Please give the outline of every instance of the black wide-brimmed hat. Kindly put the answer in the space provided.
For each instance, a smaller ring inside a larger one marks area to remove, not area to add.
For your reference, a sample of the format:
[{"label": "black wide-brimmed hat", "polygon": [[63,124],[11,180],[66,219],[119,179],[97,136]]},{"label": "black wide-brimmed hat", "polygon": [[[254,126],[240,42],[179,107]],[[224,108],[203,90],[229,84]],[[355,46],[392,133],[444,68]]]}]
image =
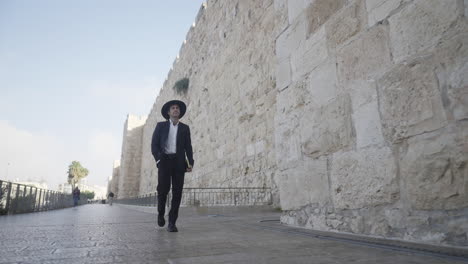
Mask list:
[{"label": "black wide-brimmed hat", "polygon": [[186,111],[186,106],[184,102],[177,100],[172,100],[164,104],[161,110],[161,113],[163,117],[167,120],[170,119],[168,112],[171,106],[175,104],[177,104],[178,105],[180,109],[180,113],[179,118],[182,118],[184,115]]}]

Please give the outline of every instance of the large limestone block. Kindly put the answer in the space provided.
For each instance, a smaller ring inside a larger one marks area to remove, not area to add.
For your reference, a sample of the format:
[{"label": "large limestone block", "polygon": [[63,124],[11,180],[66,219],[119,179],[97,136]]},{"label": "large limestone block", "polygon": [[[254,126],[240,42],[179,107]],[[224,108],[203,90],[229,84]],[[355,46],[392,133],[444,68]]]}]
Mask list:
[{"label": "large limestone block", "polygon": [[276,43],[276,56],[279,61],[281,61],[289,57],[294,50],[298,49],[302,42],[306,41],[306,25],[304,20],[298,20],[292,24],[277,38]]},{"label": "large limestone block", "polygon": [[336,62],[333,60],[329,60],[319,66],[313,71],[312,71],[308,77],[308,84],[307,88],[308,92],[307,96],[308,102],[314,107],[319,107],[328,104],[332,100],[337,98],[338,90],[337,83]]},{"label": "large limestone block", "polygon": [[390,30],[390,40],[393,53],[393,57],[396,63],[403,61],[405,58],[437,43],[442,35],[463,12],[459,4],[459,0],[416,0],[405,8],[389,18]]},{"label": "large limestone block", "polygon": [[464,10],[465,16],[466,17],[468,17],[468,0],[464,0],[465,12]]},{"label": "large limestone block", "polygon": [[[432,60],[435,66],[435,71],[441,92],[443,102],[447,112],[448,119],[460,120],[464,120],[468,119],[468,34],[459,34],[452,38],[446,39],[435,49],[434,54],[435,54]],[[468,30],[468,26],[465,24],[463,29]]]},{"label": "large limestone block", "polygon": [[275,149],[277,164],[280,169],[288,168],[293,165],[293,163],[301,159],[302,155],[300,149],[299,139],[295,131],[299,124],[299,116],[303,114],[304,100],[305,96],[303,96],[306,89],[306,82],[299,82],[278,93],[277,98],[276,113],[274,116],[274,125]]},{"label": "large limestone block", "polygon": [[328,51],[326,33],[325,28],[321,29],[307,39],[301,42],[297,49],[292,50],[291,59],[291,63],[292,77],[293,81],[300,81],[308,74],[328,58]]},{"label": "large limestone block", "polygon": [[324,204],[329,199],[328,192],[329,194],[327,168],[327,158],[313,159],[309,159],[307,158],[296,166],[281,172],[279,190],[280,188],[281,206],[282,210],[291,210],[298,209],[309,204],[314,203]]},{"label": "large limestone block", "polygon": [[398,8],[401,4],[402,0],[367,0],[366,2],[368,13],[368,23],[369,27],[374,26],[377,22],[381,21],[389,16],[392,11]]},{"label": "large limestone block", "polygon": [[388,44],[388,28],[384,25],[380,25],[370,29],[357,39],[337,51],[338,75],[341,83],[345,83],[354,80],[371,79],[382,74],[391,65],[390,50]]},{"label": "large limestone block", "polygon": [[362,149],[357,151],[341,152],[333,154],[331,168],[331,189],[333,201],[336,208],[347,209],[354,209],[387,204],[395,202],[399,197],[399,189],[397,177],[397,171],[393,154],[389,148],[374,148]]},{"label": "large limestone block", "polygon": [[337,46],[342,44],[362,30],[366,28],[367,21],[367,17],[364,0],[357,0],[341,12],[336,15],[335,19],[331,20],[329,24],[327,24],[326,28],[328,36],[329,42],[332,46]]},{"label": "large limestone block", "polygon": [[275,118],[280,124],[283,120],[291,118],[291,115],[297,115],[301,112],[301,108],[305,105],[308,99],[307,94],[307,84],[308,86],[307,80],[301,80],[303,81],[296,82],[291,85],[287,88],[277,94],[277,109]]},{"label": "large limestone block", "polygon": [[300,136],[301,151],[303,155],[315,158],[324,155],[336,152],[337,151],[351,147],[354,143],[355,139],[355,135],[351,115],[351,103],[349,97],[343,96],[344,97],[339,97],[328,104],[313,111],[308,112],[302,116],[299,123],[300,125],[297,130]]},{"label": "large limestone block", "polygon": [[276,81],[276,86],[280,91],[286,88],[290,85],[291,81],[291,75],[292,75],[291,71],[290,60],[289,58],[286,58],[282,60],[277,64]]},{"label": "large limestone block", "polygon": [[306,12],[307,16],[308,24],[307,34],[310,35],[316,31],[333,15],[345,5],[347,1],[345,0],[316,0],[307,8]]},{"label": "large limestone block", "polygon": [[[366,7],[368,11],[370,11],[380,6],[386,2],[390,1],[394,1],[392,0],[366,0]],[[397,0],[400,1],[402,0]]]},{"label": "large limestone block", "polygon": [[288,0],[274,0],[275,13],[274,16],[275,16],[274,23],[276,27],[275,33],[274,35],[275,37],[285,30],[288,25],[289,27],[288,14]]},{"label": "large limestone block", "polygon": [[288,14],[288,20],[291,25],[300,15],[313,0],[288,0],[288,4],[287,8]]},{"label": "large limestone block", "polygon": [[430,133],[425,134],[409,139],[407,148],[402,147],[400,151],[400,163],[401,177],[404,184],[404,189],[409,203],[413,209],[420,210],[447,210],[459,208],[464,208],[468,206],[468,152],[466,146],[466,133],[468,126],[460,124],[458,127],[453,126]]},{"label": "large limestone block", "polygon": [[374,81],[356,81],[347,86],[346,89],[351,95],[353,114],[352,113],[353,122],[356,132],[356,148],[363,148],[372,145],[382,145],[385,143],[382,131],[382,128],[378,106],[376,85]]},{"label": "large limestone block", "polygon": [[353,122],[355,127],[356,133],[356,146],[359,148],[363,148],[372,145],[384,145],[384,140],[382,132],[380,116],[379,116],[377,100],[373,102],[366,104],[359,108],[353,110]]},{"label": "large limestone block", "polygon": [[281,123],[278,123],[275,130],[275,148],[277,165],[279,169],[283,170],[291,167],[296,165],[302,158],[301,150],[299,141],[299,137],[296,132],[298,125],[298,120],[293,117],[285,120]]},{"label": "large limestone block", "polygon": [[380,98],[380,111],[382,119],[383,128],[383,132],[386,139],[391,142],[396,142],[411,136],[438,129],[446,125],[446,119],[440,93],[438,87],[438,81],[430,64],[425,61],[417,61],[409,65],[403,65],[396,67],[378,81],[378,86]]}]

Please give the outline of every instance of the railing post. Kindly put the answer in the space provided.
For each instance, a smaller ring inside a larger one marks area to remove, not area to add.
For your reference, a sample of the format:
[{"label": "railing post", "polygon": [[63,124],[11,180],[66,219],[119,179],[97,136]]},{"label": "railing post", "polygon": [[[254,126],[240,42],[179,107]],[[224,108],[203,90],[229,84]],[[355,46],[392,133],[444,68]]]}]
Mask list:
[{"label": "railing post", "polygon": [[52,194],[53,199],[52,200],[52,209],[56,209],[56,202],[57,202],[56,200],[57,196],[55,191],[53,191]]},{"label": "railing post", "polygon": [[15,213],[17,210],[19,198],[19,195],[20,185],[17,184],[16,186],[16,190],[15,201],[14,199],[15,203],[13,204],[13,208],[12,213]]},{"label": "railing post", "polygon": [[9,181],[8,186],[7,199],[6,203],[6,207],[7,213],[10,213],[11,199],[11,195],[12,183],[10,182]]},{"label": "railing post", "polygon": [[28,201],[29,201],[28,210],[30,212],[34,211],[33,210],[34,205],[31,203],[33,203],[32,194],[32,188],[34,187],[30,186],[29,190]]},{"label": "railing post", "polygon": [[45,191],[46,193],[44,197],[45,197],[45,209],[48,210],[49,210],[50,204],[50,191],[48,190]]},{"label": "railing post", "polygon": [[41,206],[41,210],[43,211],[47,210],[47,205],[46,203],[47,199],[46,201],[47,197],[47,192],[44,188],[42,195]]},{"label": "railing post", "polygon": [[49,191],[49,207],[48,205],[49,210],[55,209],[54,208],[54,200],[55,196],[53,191]]},{"label": "railing post", "polygon": [[[16,212],[20,211],[20,212],[24,211],[25,208],[26,210],[26,191],[27,187],[25,184],[23,190],[20,194],[21,198],[17,199],[16,204],[15,212],[16,210]],[[21,192],[20,185],[18,185],[18,189],[20,189],[20,193]],[[21,199],[21,204],[20,202]]]},{"label": "railing post", "polygon": [[42,189],[39,189],[39,195],[38,204],[37,208],[39,212],[40,211],[42,210],[42,202],[41,204],[42,196]]},{"label": "railing post", "polygon": [[35,188],[34,200],[33,211],[35,212],[36,211],[37,199],[37,188]]},{"label": "railing post", "polygon": [[56,209],[56,197],[57,199],[56,194],[56,193],[54,190],[52,193],[52,203],[51,207],[52,209]]},{"label": "railing post", "polygon": [[49,192],[48,206],[48,210],[54,209],[54,192],[49,190],[48,192]]},{"label": "railing post", "polygon": [[[3,181],[0,180],[0,203],[1,203],[2,198],[4,194],[3,187]],[[6,208],[2,208],[5,209],[6,212]],[[1,206],[0,209],[2,209]]]},{"label": "railing post", "polygon": [[51,205],[51,209],[55,209],[56,199],[56,193],[55,191],[51,191],[52,199]]},{"label": "railing post", "polygon": [[3,196],[3,181],[0,180],[0,204]]}]

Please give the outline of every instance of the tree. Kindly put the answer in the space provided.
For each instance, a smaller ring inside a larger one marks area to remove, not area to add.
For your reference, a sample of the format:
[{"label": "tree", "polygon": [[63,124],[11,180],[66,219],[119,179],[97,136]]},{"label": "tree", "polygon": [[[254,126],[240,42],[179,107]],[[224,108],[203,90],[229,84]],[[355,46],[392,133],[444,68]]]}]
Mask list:
[{"label": "tree", "polygon": [[94,191],[85,191],[81,193],[86,197],[87,197],[88,200],[93,200],[95,196],[95,195]]},{"label": "tree", "polygon": [[69,165],[68,172],[68,183],[72,185],[72,189],[75,189],[76,184],[83,178],[87,176],[89,173],[88,169],[84,168],[78,161],[71,161],[73,162]]}]

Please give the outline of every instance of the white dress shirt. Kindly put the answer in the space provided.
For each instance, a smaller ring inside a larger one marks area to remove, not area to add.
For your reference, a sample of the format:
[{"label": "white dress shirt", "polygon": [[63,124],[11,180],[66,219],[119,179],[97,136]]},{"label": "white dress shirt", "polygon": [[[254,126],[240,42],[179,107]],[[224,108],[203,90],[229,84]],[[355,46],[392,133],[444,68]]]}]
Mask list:
[{"label": "white dress shirt", "polygon": [[176,149],[177,135],[179,121],[176,125],[173,125],[173,121],[169,119],[170,125],[168,137],[165,148],[165,153],[168,154],[174,154],[176,153]]}]

